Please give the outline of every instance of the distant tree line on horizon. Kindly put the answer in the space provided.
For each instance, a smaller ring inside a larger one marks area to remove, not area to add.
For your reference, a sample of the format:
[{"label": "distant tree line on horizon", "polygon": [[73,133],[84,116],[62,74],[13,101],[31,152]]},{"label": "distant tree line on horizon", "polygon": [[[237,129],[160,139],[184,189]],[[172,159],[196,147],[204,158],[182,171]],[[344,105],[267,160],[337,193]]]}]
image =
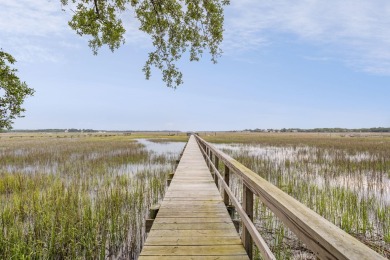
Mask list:
[{"label": "distant tree line on horizon", "polygon": [[84,132],[88,133],[95,132],[99,132],[102,130],[84,129],[79,129],[72,128],[68,129],[38,129],[30,130],[26,129],[18,130],[7,130],[9,131],[4,130],[3,132],[49,132],[53,133],[64,132],[79,133]]},{"label": "distant tree line on horizon", "polygon": [[[258,129],[260,128],[252,129],[245,129],[241,131],[225,131],[228,132],[282,132],[296,132],[319,133],[330,133],[351,132],[374,133],[385,133],[390,132],[390,127],[376,127],[372,128],[359,128],[355,129],[341,128],[321,128],[307,129],[293,128],[271,129]],[[126,133],[137,132],[159,132],[176,133],[180,133],[183,131],[173,130],[103,130],[85,129],[81,129],[71,128],[69,129],[35,129],[31,130],[29,129],[1,130],[0,128],[0,133],[13,132],[22,132],[29,133],[27,132],[44,133],[57,133],[61,132],[78,133],[87,133],[110,132]],[[215,133],[220,132],[226,132],[224,131],[202,131],[205,132],[211,132]]]},{"label": "distant tree line on horizon", "polygon": [[27,133],[62,133],[66,132],[73,133],[89,133],[108,132],[129,133],[134,132],[160,132],[177,133],[181,133],[181,131],[175,130],[104,130],[84,129],[77,129],[73,128],[65,129],[60,129],[54,128],[56,129],[14,129],[8,130],[4,129],[0,129],[0,133],[12,132]]},{"label": "distant tree line on horizon", "polygon": [[375,127],[373,128],[358,128],[354,129],[344,128],[320,128],[308,129],[292,128],[272,129],[258,129],[260,128],[252,129],[246,129],[243,131],[256,132],[324,132],[329,133],[338,132],[336,133],[343,132],[362,132],[366,133],[371,132],[376,132],[381,133],[386,132],[390,132],[390,127]]}]

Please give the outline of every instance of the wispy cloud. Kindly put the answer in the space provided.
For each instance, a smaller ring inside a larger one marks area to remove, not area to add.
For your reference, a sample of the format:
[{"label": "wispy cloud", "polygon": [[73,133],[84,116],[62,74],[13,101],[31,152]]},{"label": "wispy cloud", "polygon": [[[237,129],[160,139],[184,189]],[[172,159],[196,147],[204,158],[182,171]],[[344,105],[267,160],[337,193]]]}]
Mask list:
[{"label": "wispy cloud", "polygon": [[58,51],[58,47],[62,44],[63,48],[70,31],[67,24],[67,14],[61,10],[60,1],[36,0],[31,0],[11,1],[0,1],[0,47],[9,52],[19,61],[28,62],[57,62],[62,59],[62,55]]},{"label": "wispy cloud", "polygon": [[[290,39],[301,41],[307,44],[311,44],[320,50],[321,57],[311,57],[312,61],[316,59],[323,62],[327,60],[338,60],[356,69],[366,71],[370,73],[390,74],[390,2],[386,0],[346,0],[342,1],[336,0],[323,1],[319,0],[302,0],[292,2],[288,0],[239,0],[231,1],[231,5],[226,8],[225,23],[225,40],[222,47],[225,53],[239,55],[243,52],[263,50],[277,40]],[[57,48],[74,49],[81,45],[86,44],[85,39],[81,40],[67,25],[71,12],[62,12],[59,0],[2,0],[0,4],[0,47],[12,53],[20,61],[45,61],[56,62],[63,58]],[[123,14],[123,19],[127,29],[125,37],[127,44],[141,48],[150,47],[150,40],[148,36],[138,30],[139,23],[129,11]]]},{"label": "wispy cloud", "polygon": [[37,36],[46,36],[49,34],[58,34],[65,30],[67,26],[66,20],[63,19],[64,14],[61,10],[61,6],[59,1],[54,1],[40,0],[36,1],[30,0],[24,0],[20,1],[0,1],[0,31],[3,33],[24,35]]},{"label": "wispy cloud", "polygon": [[[62,11],[62,7],[59,0],[5,0],[0,2],[0,47],[9,52],[19,61],[26,62],[57,62],[63,60],[66,55],[60,53],[67,50],[80,48],[87,45],[88,36],[82,38],[69,28],[68,23],[71,17],[74,7],[72,3],[65,8],[66,12]],[[133,45],[139,48],[149,47],[151,42],[147,35],[139,31],[139,21],[135,19],[130,10],[121,15],[127,30],[125,36],[126,44]]]},{"label": "wispy cloud", "polygon": [[275,35],[287,35],[296,39],[316,46],[320,49],[326,49],[326,53],[358,69],[374,73],[381,73],[390,74],[390,2],[386,0],[374,0],[370,1],[360,0],[346,0],[342,1],[334,0],[327,1],[315,0],[304,0],[292,2],[288,0],[263,1],[253,0],[241,0],[239,1],[231,1],[231,6],[226,8],[226,27],[224,49],[229,52],[259,49],[265,45],[272,44],[275,39]]}]

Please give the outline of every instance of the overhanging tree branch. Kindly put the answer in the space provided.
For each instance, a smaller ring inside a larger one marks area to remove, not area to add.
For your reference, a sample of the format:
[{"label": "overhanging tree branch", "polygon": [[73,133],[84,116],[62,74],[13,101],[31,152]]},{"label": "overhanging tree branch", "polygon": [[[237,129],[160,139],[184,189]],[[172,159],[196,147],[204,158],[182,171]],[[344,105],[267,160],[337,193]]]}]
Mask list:
[{"label": "overhanging tree branch", "polygon": [[95,10],[98,17],[100,16],[98,6],[97,0],[94,0]]},{"label": "overhanging tree branch", "polygon": [[23,113],[25,110],[22,106],[24,101],[27,96],[31,96],[34,94],[34,90],[28,87],[25,82],[20,81],[16,74],[17,70],[11,67],[16,61],[11,55],[7,53],[0,49],[0,129],[12,129],[13,120],[19,117],[23,117]]},{"label": "overhanging tree branch", "polygon": [[[133,10],[136,18],[140,21],[140,30],[150,35],[155,50],[150,53],[143,69],[147,80],[151,75],[151,68],[155,67],[162,72],[163,80],[168,87],[175,88],[183,83],[182,74],[175,65],[185,52],[189,51],[191,61],[198,61],[207,49],[214,64],[221,53],[219,46],[223,38],[223,6],[229,4],[229,0],[109,0],[105,1],[93,0],[70,0],[77,8],[69,24],[79,35],[90,35],[89,45],[95,55],[99,48],[106,44],[112,52],[124,43],[125,28],[120,18],[125,10]],[[69,0],[61,0],[63,7],[67,5]]]}]

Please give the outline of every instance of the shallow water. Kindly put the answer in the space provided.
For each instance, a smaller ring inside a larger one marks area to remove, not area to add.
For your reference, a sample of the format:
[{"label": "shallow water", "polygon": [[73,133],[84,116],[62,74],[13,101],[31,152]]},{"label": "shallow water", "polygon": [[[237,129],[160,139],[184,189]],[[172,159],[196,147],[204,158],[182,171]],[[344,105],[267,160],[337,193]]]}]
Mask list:
[{"label": "shallow water", "polygon": [[[344,230],[353,235],[376,251],[387,256],[390,249],[388,241],[390,226],[389,218],[390,194],[390,177],[388,165],[388,158],[380,154],[365,152],[358,152],[350,153],[344,150],[305,146],[287,147],[268,146],[259,144],[214,144],[215,148],[219,149],[244,164],[255,172]],[[256,196],[255,205],[255,216],[254,223],[268,244],[278,248],[279,259],[315,259],[315,254],[305,255],[310,252],[286,226],[268,209],[267,209]],[[236,177],[234,182],[232,176],[230,186],[236,197],[241,198],[242,190],[242,182]],[[277,239],[282,233],[282,240]]]},{"label": "shallow water", "polygon": [[[376,159],[376,156],[368,153],[349,154],[344,151],[331,151],[318,148],[305,146],[297,147],[285,147],[239,144],[213,144],[216,148],[221,150],[234,158],[238,156],[247,156],[273,162],[278,167],[283,169],[282,174],[287,174],[290,172],[286,168],[293,169],[296,174],[301,176],[305,181],[312,182],[322,189],[326,186],[347,188],[357,193],[362,197],[367,197],[374,196],[385,205],[390,205],[390,179],[385,173],[381,172],[366,171],[362,172],[350,172],[346,171],[332,175],[327,172],[337,169],[336,161],[340,160],[340,156],[347,161],[358,163],[364,163],[368,161]],[[298,162],[293,166],[292,164]]]},{"label": "shallow water", "polygon": [[136,139],[140,144],[144,145],[147,150],[152,152],[158,155],[175,154],[179,154],[183,149],[186,143],[184,142],[153,142],[147,139]]}]

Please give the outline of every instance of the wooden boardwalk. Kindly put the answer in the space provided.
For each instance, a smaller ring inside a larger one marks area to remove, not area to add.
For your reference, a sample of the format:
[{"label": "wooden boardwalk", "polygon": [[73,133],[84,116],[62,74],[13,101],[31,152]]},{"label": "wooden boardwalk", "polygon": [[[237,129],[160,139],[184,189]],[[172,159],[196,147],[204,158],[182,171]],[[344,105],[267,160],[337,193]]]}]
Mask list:
[{"label": "wooden boardwalk", "polygon": [[249,259],[224,204],[221,196],[217,188],[194,137],[191,136],[176,171],[173,179],[162,203],[151,230],[147,238],[139,258],[140,260],[159,259]]}]

